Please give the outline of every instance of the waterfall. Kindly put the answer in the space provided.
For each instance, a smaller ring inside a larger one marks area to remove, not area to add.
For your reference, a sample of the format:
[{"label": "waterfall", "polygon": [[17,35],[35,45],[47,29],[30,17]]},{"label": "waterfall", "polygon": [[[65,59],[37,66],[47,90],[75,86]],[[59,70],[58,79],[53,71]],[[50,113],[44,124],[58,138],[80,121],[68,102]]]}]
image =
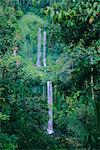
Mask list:
[{"label": "waterfall", "polygon": [[[44,29],[43,40],[43,66],[46,67],[46,31]],[[46,98],[46,86],[47,85],[43,84],[43,100],[47,99]]]},{"label": "waterfall", "polygon": [[39,28],[38,31],[38,46],[37,57],[37,61],[36,65],[37,67],[41,66],[41,28]]},{"label": "waterfall", "polygon": [[43,64],[45,68],[46,65],[46,31],[44,31],[43,38]]},{"label": "waterfall", "polygon": [[[52,134],[54,132],[53,129],[53,109],[52,111],[53,103],[53,96],[52,83],[53,82],[49,81],[47,83],[47,88],[48,102],[48,114],[49,118],[48,123],[47,132],[48,134]],[[36,65],[37,67],[41,66],[41,28],[39,28],[38,31],[38,46],[37,57],[37,61]],[[43,65],[45,68],[46,64],[46,31],[44,31],[43,38]],[[45,99],[45,85],[43,85],[43,99]]]},{"label": "waterfall", "polygon": [[52,134],[54,132],[53,129],[53,109],[52,111],[53,103],[53,94],[52,87],[52,83],[53,82],[49,81],[47,83],[47,87],[48,101],[48,110],[49,108],[48,113],[49,117],[48,126],[47,130],[48,134]]}]

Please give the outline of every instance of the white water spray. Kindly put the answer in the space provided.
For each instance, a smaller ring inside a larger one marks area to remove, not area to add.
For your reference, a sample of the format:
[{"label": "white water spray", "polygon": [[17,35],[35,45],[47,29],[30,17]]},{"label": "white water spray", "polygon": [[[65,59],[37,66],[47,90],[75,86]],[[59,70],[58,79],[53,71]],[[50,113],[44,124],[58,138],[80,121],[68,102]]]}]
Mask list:
[{"label": "white water spray", "polygon": [[37,61],[36,65],[37,67],[41,66],[41,28],[39,28],[38,31],[38,46],[37,57]]},{"label": "white water spray", "polygon": [[44,31],[43,38],[43,64],[45,68],[46,65],[46,31]]},{"label": "white water spray", "polygon": [[48,110],[49,108],[48,113],[49,117],[48,126],[47,130],[48,134],[52,134],[54,132],[53,129],[53,109],[52,111],[53,107],[52,109],[53,105],[53,96],[52,87],[52,83],[53,82],[49,81],[47,83],[47,87],[48,101]]}]

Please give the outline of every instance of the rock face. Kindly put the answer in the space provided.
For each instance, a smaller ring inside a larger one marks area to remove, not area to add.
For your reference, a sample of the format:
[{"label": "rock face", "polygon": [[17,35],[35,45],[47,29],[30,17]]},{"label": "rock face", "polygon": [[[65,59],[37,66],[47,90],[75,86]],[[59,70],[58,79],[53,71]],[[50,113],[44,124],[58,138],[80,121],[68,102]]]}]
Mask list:
[{"label": "rock face", "polygon": [[37,67],[41,66],[41,28],[39,28],[38,31],[38,44],[37,57],[37,61],[36,65]]},{"label": "rock face", "polygon": [[54,132],[53,129],[53,109],[52,111],[53,103],[53,94],[52,87],[52,83],[53,82],[49,81],[47,83],[47,87],[48,101],[48,110],[49,108],[48,113],[49,117],[48,126],[47,130],[48,134],[52,134]]}]

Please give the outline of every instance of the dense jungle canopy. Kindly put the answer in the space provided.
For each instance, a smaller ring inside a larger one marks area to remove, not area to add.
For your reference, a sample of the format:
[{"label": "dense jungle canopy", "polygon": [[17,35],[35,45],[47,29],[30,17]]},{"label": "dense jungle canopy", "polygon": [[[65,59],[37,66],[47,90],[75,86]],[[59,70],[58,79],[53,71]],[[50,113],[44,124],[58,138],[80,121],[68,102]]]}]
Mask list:
[{"label": "dense jungle canopy", "polygon": [[[0,0],[0,150],[76,150],[81,150],[79,149],[88,150],[92,149],[94,150],[100,150],[100,38],[100,24],[99,20],[100,16],[100,0]],[[47,126],[49,117],[48,110],[47,83],[52,83],[53,105],[49,109],[52,107],[53,113],[53,127],[54,131],[51,135],[47,133]]]}]

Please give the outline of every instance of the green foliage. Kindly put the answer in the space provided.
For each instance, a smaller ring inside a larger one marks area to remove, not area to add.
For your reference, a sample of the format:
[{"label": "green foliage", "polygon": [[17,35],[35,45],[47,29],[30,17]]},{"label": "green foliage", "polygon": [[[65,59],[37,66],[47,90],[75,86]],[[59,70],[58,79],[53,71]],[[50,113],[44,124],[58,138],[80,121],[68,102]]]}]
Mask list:
[{"label": "green foliage", "polygon": [[68,115],[67,113],[68,125],[68,129],[73,131],[75,134],[75,135],[77,138],[80,137],[82,141],[86,143],[86,145],[89,141],[90,142],[89,145],[92,142],[96,143],[95,142],[95,138],[93,137],[97,136],[94,134],[96,134],[96,130],[94,122],[94,109],[92,103],[91,105],[91,100],[87,94],[85,98],[85,96],[84,93],[81,93],[77,91],[77,94],[76,92],[72,98],[70,98],[68,97],[66,101],[68,105],[68,111],[67,109]]},{"label": "green foliage", "polygon": [[46,8],[45,12],[50,15],[52,21],[57,24],[60,24],[62,31],[61,35],[63,36],[63,41],[65,38],[65,42],[73,42],[71,41],[79,42],[80,39],[84,39],[86,45],[90,45],[92,40],[98,39],[99,37],[99,17],[99,1],[94,1],[96,0],[90,1],[77,1],[71,2],[73,1],[68,0],[66,4],[66,1],[55,3],[51,6]]},{"label": "green foliage", "polygon": [[[59,55],[56,59],[56,64],[60,66],[56,71],[56,77],[54,81],[57,87],[57,91],[54,96],[56,101],[54,106],[55,118],[55,127],[61,130],[62,128],[62,132],[67,132],[72,135],[80,139],[84,143],[92,145],[94,143],[96,144],[97,137],[99,137],[100,129],[96,127],[100,123],[98,123],[100,119],[98,119],[99,115],[97,104],[99,105],[99,95],[98,93],[99,89],[98,87],[100,71],[99,73],[100,64],[99,55],[100,55],[99,50],[99,24],[98,20],[99,16],[99,2],[95,1],[73,1],[67,0],[69,1],[59,1],[53,4],[45,9],[45,13],[50,16],[51,20],[50,20],[52,24],[49,29],[50,31],[50,39],[49,43],[52,53],[59,51]],[[93,88],[95,95],[94,97],[95,101],[92,98],[91,86]],[[94,85],[91,85],[91,76],[93,76]],[[73,100],[72,105],[68,103],[69,98]],[[75,96],[78,92],[79,90],[81,94],[75,98]],[[91,64],[91,55],[93,58],[93,64]],[[63,98],[62,99],[62,95],[67,96],[67,99]],[[91,72],[91,68],[93,68],[93,72]]]},{"label": "green foliage", "polygon": [[[39,25],[43,23],[40,18],[37,21],[36,16],[32,15],[28,15],[23,17],[20,21],[16,20],[19,19],[19,18],[16,11],[13,6],[8,3],[6,3],[6,9],[4,6],[5,1],[1,6],[1,13],[2,21],[0,21],[1,25],[1,48],[0,69],[0,73],[1,71],[0,78],[0,105],[1,109],[0,118],[1,129],[0,140],[0,149],[4,150],[13,150],[17,148],[20,149],[30,149],[30,150],[35,148],[37,149],[41,148],[45,149],[47,146],[49,150],[50,149],[55,146],[54,140],[51,137],[49,138],[46,133],[43,129],[44,127],[47,123],[46,117],[47,113],[46,111],[47,107],[44,101],[41,101],[42,97],[41,94],[41,90],[36,91],[37,87],[41,89],[41,85],[38,79],[39,77],[40,79],[44,77],[43,71],[39,71],[39,76],[37,76],[37,72],[36,68],[31,65],[26,66],[25,55],[24,58],[19,55],[15,56],[12,55],[12,52],[14,48],[15,50],[15,46],[20,46],[21,35],[28,34],[29,34],[26,28],[27,28],[27,26],[34,22],[35,22],[34,30],[32,34],[31,35],[36,37],[37,32],[37,30],[35,35],[34,36],[35,28],[37,29]],[[25,23],[23,33],[19,28],[19,24],[21,28],[24,23]],[[30,72],[30,67],[34,71]],[[31,33],[32,28],[30,31],[29,26],[28,29]],[[19,64],[15,63],[19,62]],[[10,25],[9,23],[10,20]],[[5,40],[6,37],[6,42]]]},{"label": "green foliage", "polygon": [[36,55],[37,49],[37,40],[38,28],[41,27],[42,29],[46,26],[46,22],[41,19],[40,17],[36,17],[38,16],[31,14],[33,13],[27,13],[29,14],[25,15],[19,20],[18,25],[17,33],[19,37],[20,37],[18,41],[20,49],[20,52],[19,52],[21,56],[25,59],[29,61],[30,59],[30,63],[32,61],[35,65],[36,63],[36,59],[37,53]]},{"label": "green foliage", "polygon": [[[95,147],[99,143],[100,129],[100,113],[99,109],[100,105],[99,95],[100,85],[99,79],[100,73],[100,60],[99,56],[100,54],[99,49],[100,45],[99,34],[99,2],[94,0],[83,1],[79,0],[67,0],[47,1],[49,0],[41,1],[24,0],[16,1],[9,1],[0,0],[0,12],[1,16],[0,21],[0,49],[1,47],[0,56],[0,105],[1,109],[0,118],[1,127],[0,142],[1,142],[0,149],[5,150],[25,149],[29,150],[36,149],[48,149],[52,150],[65,147],[68,144],[64,144],[57,139],[61,138],[56,137],[56,130],[61,132],[61,135],[74,137],[83,143],[88,146]],[[48,118],[47,115],[47,102],[43,98],[43,87],[49,80],[53,82],[54,100],[54,123],[55,135],[49,137],[46,132]],[[47,31],[47,67],[36,67],[37,51],[37,44],[38,28],[42,27],[42,35],[45,28]],[[13,53],[17,48],[17,53],[15,57]],[[93,62],[91,62],[91,58],[93,58]]]},{"label": "green foliage", "polygon": [[0,141],[1,145],[0,143],[0,149],[3,150],[14,150],[18,147],[17,146],[16,140],[17,140],[15,135],[9,136],[6,134],[0,133]]}]

